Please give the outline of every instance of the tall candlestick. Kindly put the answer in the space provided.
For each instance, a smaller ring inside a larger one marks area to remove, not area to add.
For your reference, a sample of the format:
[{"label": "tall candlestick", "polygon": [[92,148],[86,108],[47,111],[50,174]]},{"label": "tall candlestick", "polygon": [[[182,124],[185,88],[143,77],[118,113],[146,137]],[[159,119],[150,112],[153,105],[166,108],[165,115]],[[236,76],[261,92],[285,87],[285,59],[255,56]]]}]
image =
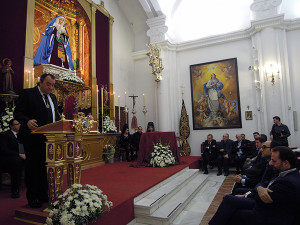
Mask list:
[{"label": "tall candlestick", "polygon": [[35,81],[34,72],[34,68],[32,68],[32,74],[33,82],[33,86],[35,86]]},{"label": "tall candlestick", "polygon": [[118,96],[118,110],[119,124],[119,132],[120,130],[120,96]]},{"label": "tall candlestick", "polygon": [[145,107],[145,94],[143,92],[143,104]]},{"label": "tall candlestick", "polygon": [[115,121],[115,100],[114,102],[115,98],[114,100],[115,94],[115,92],[113,92],[113,117]]},{"label": "tall candlestick", "polygon": [[125,93],[125,107],[126,105],[126,91]]},{"label": "tall candlestick", "polygon": [[101,87],[101,112],[103,116],[103,87]]},{"label": "tall candlestick", "polygon": [[96,85],[97,89],[96,98],[97,102],[96,100],[96,117],[97,121],[99,117],[99,101],[98,97],[99,99],[98,92],[99,92],[98,85]]}]

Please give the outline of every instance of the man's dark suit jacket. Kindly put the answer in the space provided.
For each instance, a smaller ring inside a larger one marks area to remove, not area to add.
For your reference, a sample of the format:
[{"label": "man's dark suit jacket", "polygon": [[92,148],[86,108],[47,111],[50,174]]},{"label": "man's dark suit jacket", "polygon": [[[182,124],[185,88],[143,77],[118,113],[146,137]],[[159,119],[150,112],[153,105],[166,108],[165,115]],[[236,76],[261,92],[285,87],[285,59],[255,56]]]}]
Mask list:
[{"label": "man's dark suit jacket", "polygon": [[213,139],[210,144],[209,144],[208,140],[205,140],[203,147],[203,152],[211,152],[212,154],[216,154],[218,149],[218,147],[216,142],[217,141]]},{"label": "man's dark suit jacket", "polygon": [[[242,140],[241,143],[241,147],[240,147],[242,151],[242,155],[244,156],[248,156],[249,155],[248,148],[248,143],[244,140]],[[233,149],[232,154],[236,155],[239,150],[238,145],[238,141],[235,141],[233,145]]]},{"label": "man's dark suit jacket", "polygon": [[[268,192],[274,203],[263,203],[257,193],[255,199],[256,200],[238,197],[231,195],[226,195],[217,212],[209,223],[211,225],[287,225],[291,225],[295,218],[299,214],[300,196],[300,174],[298,170],[296,170],[283,177],[279,177],[268,187],[274,192]],[[258,185],[258,186],[267,187],[270,182],[270,180]]]},{"label": "man's dark suit jacket", "polygon": [[229,158],[230,157],[232,156],[233,142],[231,139],[228,139],[225,143],[224,140],[221,140],[220,144],[220,148],[218,149],[224,149],[224,152],[219,152],[224,155],[228,154]]},{"label": "man's dark suit jacket", "polygon": [[[14,118],[18,120],[21,124],[19,135],[22,140],[29,134],[31,133],[30,129],[27,126],[27,122],[32,119],[37,120],[38,127],[45,125],[49,123],[48,118],[47,110],[42,96],[39,91],[38,86],[28,89],[24,89],[20,94],[14,113]],[[60,120],[60,116],[58,112],[58,108],[56,96],[50,92],[50,96],[54,105],[55,115],[56,121]]]},{"label": "man's dark suit jacket", "polygon": [[[278,224],[282,225],[289,224],[294,220],[295,215],[299,215],[300,195],[300,174],[298,170],[289,173],[285,176],[276,178],[273,184],[269,185],[269,189],[273,191],[269,193],[269,194],[273,201],[273,203],[267,204],[262,202],[258,196],[254,199],[256,200],[255,209],[259,215],[264,217],[266,224]],[[266,182],[258,184],[257,186],[267,187],[270,181],[266,181]]]},{"label": "man's dark suit jacket", "polygon": [[19,147],[17,138],[15,136],[11,130],[10,130],[0,133],[0,155],[1,159],[6,157],[9,156],[19,156]]}]

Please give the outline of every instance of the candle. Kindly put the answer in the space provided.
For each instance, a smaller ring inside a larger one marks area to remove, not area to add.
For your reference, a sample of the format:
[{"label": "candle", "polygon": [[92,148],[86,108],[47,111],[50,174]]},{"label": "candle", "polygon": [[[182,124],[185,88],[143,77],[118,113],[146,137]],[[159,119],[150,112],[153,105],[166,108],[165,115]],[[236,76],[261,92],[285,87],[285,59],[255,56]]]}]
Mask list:
[{"label": "candle", "polygon": [[96,117],[97,121],[99,117],[99,101],[98,97],[99,99],[98,92],[99,92],[98,85],[96,85],[97,90],[96,93],[97,91],[96,96]]},{"label": "candle", "polygon": [[125,107],[126,105],[126,91],[125,93]]},{"label": "candle", "polygon": [[120,96],[118,96],[118,112],[119,116],[118,114],[119,118],[119,123],[120,121]]},{"label": "candle", "polygon": [[143,92],[143,103],[145,107],[145,94]]},{"label": "candle", "polygon": [[103,116],[103,87],[101,87],[101,109],[102,107],[101,112]]},{"label": "candle", "polygon": [[35,86],[35,81],[34,72],[34,68],[32,68],[32,76],[33,82],[33,86]]},{"label": "candle", "polygon": [[116,99],[114,99],[115,95],[115,92],[113,92],[113,117],[115,121],[115,104],[114,100]]}]

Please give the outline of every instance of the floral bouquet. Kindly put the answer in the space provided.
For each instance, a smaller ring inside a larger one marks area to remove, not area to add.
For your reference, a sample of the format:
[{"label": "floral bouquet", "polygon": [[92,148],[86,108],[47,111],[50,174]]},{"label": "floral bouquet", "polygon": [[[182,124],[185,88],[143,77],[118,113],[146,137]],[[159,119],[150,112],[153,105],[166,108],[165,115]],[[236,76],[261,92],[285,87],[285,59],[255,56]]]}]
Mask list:
[{"label": "floral bouquet", "polygon": [[103,132],[106,133],[117,133],[117,128],[114,123],[110,118],[109,116],[105,115],[103,121]]},{"label": "floral bouquet", "polygon": [[87,224],[91,220],[96,220],[97,217],[109,211],[113,205],[111,201],[107,201],[107,196],[101,193],[103,192],[95,186],[87,184],[83,186],[80,184],[73,184],[72,187],[68,188],[62,195],[58,196],[58,200],[53,204],[54,208],[50,211],[49,216],[46,220],[46,225],[58,225],[62,224],[75,225],[80,225]]},{"label": "floral bouquet", "polygon": [[9,122],[12,118],[13,120],[13,111],[14,113],[15,106],[9,106],[7,103],[6,109],[5,107],[4,111],[1,116],[0,127],[0,132],[2,132],[6,131],[10,129],[9,124]]},{"label": "floral bouquet", "polygon": [[174,165],[176,161],[174,157],[172,152],[169,150],[170,146],[167,144],[163,145],[160,141],[159,143],[154,144],[154,148],[153,152],[150,153],[150,161],[149,166],[156,167],[164,167],[172,165]]},{"label": "floral bouquet", "polygon": [[115,152],[115,146],[111,145],[105,145],[103,148],[103,155],[113,155]]}]

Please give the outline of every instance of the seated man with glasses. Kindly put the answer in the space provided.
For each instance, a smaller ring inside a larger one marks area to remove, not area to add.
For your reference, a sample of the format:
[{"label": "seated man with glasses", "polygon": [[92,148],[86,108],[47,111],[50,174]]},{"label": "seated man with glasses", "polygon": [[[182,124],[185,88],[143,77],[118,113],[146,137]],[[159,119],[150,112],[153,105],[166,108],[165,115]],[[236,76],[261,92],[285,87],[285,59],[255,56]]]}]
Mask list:
[{"label": "seated man with glasses", "polygon": [[0,133],[0,171],[5,172],[9,172],[11,176],[11,198],[19,198],[20,196],[19,191],[19,187],[21,183],[22,166],[26,157],[22,146],[17,139],[17,135],[19,131],[21,124],[17,120],[13,119],[9,122],[10,130]]},{"label": "seated man with glasses", "polygon": [[[271,143],[272,142],[268,141],[261,146],[261,158],[260,162],[256,164],[252,167],[245,170],[246,171],[242,174],[236,175],[235,180],[235,184],[233,188],[232,193],[234,195],[241,194],[241,187],[245,190],[254,188],[261,180],[264,174],[264,172],[271,159]],[[244,193],[247,192],[246,190]]]}]

